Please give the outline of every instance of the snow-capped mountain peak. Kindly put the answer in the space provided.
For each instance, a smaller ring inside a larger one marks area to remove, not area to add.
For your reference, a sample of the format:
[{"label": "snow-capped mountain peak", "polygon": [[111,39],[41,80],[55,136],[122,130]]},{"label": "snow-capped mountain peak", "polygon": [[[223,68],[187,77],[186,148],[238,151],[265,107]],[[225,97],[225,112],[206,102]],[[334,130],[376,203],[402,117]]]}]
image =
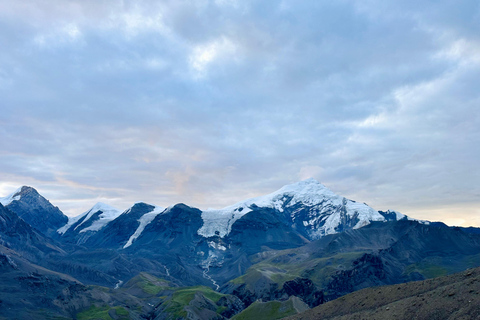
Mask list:
[{"label": "snow-capped mountain peak", "polygon": [[[111,221],[117,218],[122,212],[122,211],[102,202],[97,202],[92,208],[80,215],[69,219],[68,223],[64,226],[57,230],[58,233],[63,234],[68,230],[74,225],[76,225],[74,229],[81,233],[88,231],[97,231],[101,229]],[[98,219],[92,222],[88,227],[89,221],[95,214],[98,214]],[[81,222],[77,224],[80,220]],[[97,213],[101,212],[100,214]]]},{"label": "snow-capped mountain peak", "polygon": [[202,216],[204,224],[198,233],[206,238],[218,234],[221,238],[229,233],[234,222],[247,213],[252,211],[251,207],[264,207],[277,209],[278,211],[283,212],[286,201],[290,205],[301,202],[307,205],[314,205],[326,197],[334,198],[337,197],[336,202],[341,201],[334,193],[316,180],[312,178],[285,186],[273,193],[258,197],[248,199],[222,209],[209,209],[202,212]]},{"label": "snow-capped mountain peak", "polygon": [[270,194],[246,200],[219,210],[207,210],[202,212],[203,226],[197,233],[207,238],[216,235],[223,237],[228,235],[234,222],[257,207],[274,209],[282,213],[288,211],[293,224],[301,223],[307,230],[311,238],[318,238],[327,234],[336,233],[346,220],[355,228],[359,228],[368,224],[372,221],[385,221],[385,218],[376,211],[365,204],[349,200],[336,194],[315,179],[311,178],[299,182],[287,185]]}]

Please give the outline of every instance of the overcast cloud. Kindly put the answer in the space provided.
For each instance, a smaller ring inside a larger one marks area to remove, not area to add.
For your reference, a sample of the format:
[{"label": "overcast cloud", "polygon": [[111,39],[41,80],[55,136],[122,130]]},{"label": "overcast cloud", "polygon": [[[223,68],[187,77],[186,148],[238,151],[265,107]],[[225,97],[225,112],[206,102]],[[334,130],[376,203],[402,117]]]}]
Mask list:
[{"label": "overcast cloud", "polygon": [[225,206],[246,198],[272,192],[286,184],[312,176],[340,195],[366,203],[378,210],[394,209],[417,218],[440,220],[456,225],[480,225],[480,109],[480,5],[477,0],[447,1],[245,1],[227,0],[205,1],[120,1],[0,0],[0,196],[5,196],[22,185],[31,185],[71,217],[79,214],[100,201],[125,209],[138,200],[164,206],[181,202],[201,208]]}]

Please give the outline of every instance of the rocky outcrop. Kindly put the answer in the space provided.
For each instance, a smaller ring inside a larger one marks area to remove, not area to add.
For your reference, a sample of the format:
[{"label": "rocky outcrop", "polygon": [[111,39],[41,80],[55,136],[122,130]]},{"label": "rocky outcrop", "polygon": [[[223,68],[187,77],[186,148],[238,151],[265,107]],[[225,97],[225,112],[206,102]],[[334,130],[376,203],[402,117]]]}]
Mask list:
[{"label": "rocky outcrop", "polygon": [[14,195],[18,200],[13,201],[7,205],[8,209],[15,213],[31,226],[50,237],[56,237],[56,230],[67,223],[68,217],[63,214],[58,207],[53,206],[49,201],[42,196],[32,187],[23,186],[19,192]]},{"label": "rocky outcrop", "polygon": [[311,308],[317,306],[325,301],[324,294],[322,291],[320,291],[310,279],[302,278],[297,278],[290,281],[286,281],[283,285],[282,291],[283,290],[287,296],[295,296],[299,298]]},{"label": "rocky outcrop", "polygon": [[382,260],[377,256],[373,254],[365,254],[354,261],[350,269],[338,271],[332,278],[328,286],[329,300],[360,289],[385,284],[386,274]]},{"label": "rocky outcrop", "polygon": [[295,316],[288,318],[290,320],[306,320],[323,319],[327,320],[354,319],[368,319],[403,320],[416,319],[420,320],[441,319],[451,320],[458,319],[480,319],[480,267],[452,275],[433,279],[360,290],[324,304]]}]

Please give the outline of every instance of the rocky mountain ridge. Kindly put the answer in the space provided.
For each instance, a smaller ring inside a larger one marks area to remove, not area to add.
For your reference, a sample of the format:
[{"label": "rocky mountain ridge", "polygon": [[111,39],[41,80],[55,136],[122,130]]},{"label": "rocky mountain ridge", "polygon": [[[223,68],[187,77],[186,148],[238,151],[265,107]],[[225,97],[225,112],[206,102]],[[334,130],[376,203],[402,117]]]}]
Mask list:
[{"label": "rocky mountain ridge", "polygon": [[[284,310],[283,315],[290,315],[366,287],[425,279],[458,271],[480,264],[480,235],[475,228],[452,228],[440,223],[414,220],[395,211],[377,211],[365,204],[356,202],[337,195],[315,180],[309,179],[284,187],[269,195],[245,200],[220,210],[202,210],[180,203],[166,208],[139,202],[123,212],[100,202],[78,217],[70,218],[53,233],[51,227],[36,229],[19,216],[24,216],[32,223],[41,220],[45,226],[57,223],[59,210],[32,188],[25,187],[0,201],[0,235],[0,250],[6,270],[22,259],[34,264],[21,273],[28,274],[32,269],[44,270],[77,283],[107,287],[99,291],[109,293],[105,295],[78,286],[76,296],[86,299],[72,310],[78,313],[90,306],[100,306],[118,318],[117,312],[127,312],[131,318],[142,317],[164,319],[172,316],[191,319],[217,319],[230,318],[238,314],[239,319],[260,310]],[[118,292],[134,278],[151,294],[149,305]],[[32,281],[42,283],[51,281],[58,293],[66,282],[54,280],[49,275]],[[128,299],[137,301],[136,307],[142,312],[123,311]]]},{"label": "rocky mountain ridge", "polygon": [[15,213],[26,222],[44,234],[50,236],[55,236],[58,229],[66,224],[69,218],[61,212],[59,208],[54,206],[46,199],[37,192],[33,187],[23,186],[10,195],[0,199],[0,203]]},{"label": "rocky mountain ridge", "polygon": [[[221,238],[227,237],[236,222],[247,214],[257,213],[264,209],[271,209],[284,219],[287,225],[309,240],[314,240],[326,235],[340,232],[344,230],[359,228],[369,224],[373,221],[387,221],[407,219],[412,219],[396,211],[377,211],[365,204],[347,199],[336,194],[314,179],[307,179],[294,184],[286,185],[277,191],[267,195],[245,200],[222,209],[215,209],[201,210],[202,226],[196,231],[200,236],[207,238],[217,236]],[[137,204],[122,213],[118,210],[105,204],[97,204],[91,209],[77,217],[69,218],[69,222],[57,230],[59,234],[64,235],[69,232],[84,233],[90,231],[97,232],[124,214],[128,214]],[[127,231],[132,237],[126,247],[130,246],[141,234],[147,225],[167,209],[150,204],[151,210],[137,218],[138,226],[135,222],[136,228]],[[78,235],[79,239],[84,237]]]}]

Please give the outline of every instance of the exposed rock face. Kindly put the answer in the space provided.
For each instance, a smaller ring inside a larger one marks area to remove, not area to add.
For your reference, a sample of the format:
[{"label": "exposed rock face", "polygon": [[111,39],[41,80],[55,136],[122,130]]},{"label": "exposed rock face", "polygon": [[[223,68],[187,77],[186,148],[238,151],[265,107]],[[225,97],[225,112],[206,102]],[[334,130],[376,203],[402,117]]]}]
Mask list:
[{"label": "exposed rock face", "polygon": [[91,293],[88,288],[72,278],[64,274],[60,274],[40,267],[31,263],[27,260],[21,257],[18,252],[4,247],[0,245],[0,317],[7,319],[42,319],[62,317],[74,318],[76,313],[83,308],[88,308],[92,302],[92,298]]},{"label": "exposed rock face", "polygon": [[196,292],[194,298],[194,299],[190,301],[189,305],[184,308],[187,312],[187,318],[193,320],[221,320],[226,318],[215,312],[218,307],[214,302],[204,296],[201,292]]},{"label": "exposed rock face", "polygon": [[9,203],[7,207],[30,225],[44,234],[48,236],[56,236],[56,230],[66,224],[69,218],[63,214],[58,208],[54,206],[46,199],[37,192],[34,188],[25,186],[18,192],[13,195],[14,200]]},{"label": "exposed rock face", "polygon": [[163,214],[159,215],[149,224],[145,228],[143,232],[132,245],[131,248],[145,248],[147,244],[149,246],[157,246],[158,250],[165,251],[171,249],[184,251],[202,238],[195,232],[202,226],[201,211],[195,208],[190,207],[183,204],[178,204],[166,210]]},{"label": "exposed rock face", "polygon": [[225,307],[225,311],[222,312],[221,315],[227,318],[231,318],[231,317],[245,309],[245,305],[239,298],[235,296],[229,295],[230,296],[225,296],[219,299],[216,304],[221,307]]},{"label": "exposed rock face", "polygon": [[283,290],[287,296],[295,296],[299,298],[304,302],[310,307],[313,307],[325,302],[324,294],[322,291],[318,290],[314,283],[309,279],[301,278],[297,278],[290,281],[285,282],[283,286]]},{"label": "exposed rock face", "polygon": [[364,254],[363,256],[353,262],[352,266],[350,269],[339,271],[333,276],[328,286],[328,290],[330,293],[329,299],[335,298],[360,289],[384,284],[386,279],[386,273],[384,269],[383,261],[378,256],[371,254]]},{"label": "exposed rock face", "polygon": [[[337,195],[315,180],[310,179],[286,186],[271,194],[246,200],[224,209],[202,211],[179,203],[160,212],[157,207],[143,203],[139,203],[110,221],[106,221],[103,210],[87,212],[82,216],[70,220],[68,226],[59,230],[63,234],[62,239],[68,242],[80,245],[87,251],[101,252],[105,250],[115,251],[121,258],[115,260],[127,259],[131,262],[124,262],[132,272],[140,269],[131,264],[141,264],[144,270],[173,277],[185,285],[205,284],[215,288],[243,274],[252,264],[251,255],[271,250],[280,250],[301,247],[318,238],[333,234],[363,227],[377,221],[385,221],[385,217],[365,204],[356,202]],[[101,261],[95,262],[95,267],[99,265],[112,276],[125,281],[127,273],[100,256]],[[398,213],[391,213],[391,218],[406,217]],[[77,251],[74,255],[84,261],[80,256]],[[105,256],[110,256],[110,252],[104,252]],[[93,227],[102,224],[102,228]]]},{"label": "exposed rock face", "polygon": [[283,301],[288,300],[290,296],[295,296],[301,299],[305,303],[311,307],[317,306],[325,301],[323,292],[317,288],[313,282],[309,279],[299,278],[285,282],[281,288],[279,288],[278,284],[264,277],[255,283],[255,287],[251,290],[247,288],[246,284],[234,285],[230,285],[223,288],[223,292],[228,292],[236,296],[247,306],[258,300],[266,301],[279,300]]},{"label": "exposed rock face", "polygon": [[10,271],[17,270],[18,268],[17,264],[14,261],[9,254],[0,253],[0,271],[5,273]]},{"label": "exposed rock face", "polygon": [[315,308],[288,318],[290,320],[303,320],[324,319],[328,320],[353,319],[371,319],[402,320],[417,319],[421,320],[440,319],[480,319],[480,267],[448,276],[427,280],[374,288],[369,288],[358,291],[321,305]]},{"label": "exposed rock face", "polygon": [[[180,203],[166,209],[139,202],[123,213],[100,202],[82,215],[72,219],[59,230],[59,238],[53,240],[28,224],[9,208],[20,210],[28,219],[39,218],[51,205],[33,189],[23,188],[9,197],[0,198],[0,271],[7,273],[17,272],[19,266],[15,256],[21,256],[38,265],[14,279],[21,284],[20,291],[34,287],[37,293],[48,289],[48,282],[58,287],[63,286],[70,292],[80,292],[66,283],[54,281],[40,272],[41,267],[69,275],[87,284],[102,285],[111,288],[105,300],[110,307],[108,314],[115,318],[125,311],[115,309],[117,301],[110,300],[112,295],[124,303],[127,291],[115,290],[143,271],[162,279],[144,282],[148,275],[137,281],[143,284],[134,288],[142,296],[135,303],[143,308],[142,317],[164,319],[172,316],[167,306],[161,307],[163,294],[170,295],[172,306],[177,302],[171,297],[178,287],[195,287],[176,314],[194,319],[214,319],[229,318],[248,307],[272,311],[280,305],[289,313],[294,304],[296,312],[308,306],[312,307],[362,288],[424,279],[465,269],[480,256],[480,235],[474,230],[448,227],[437,223],[420,223],[393,211],[377,212],[366,205],[337,196],[316,181],[309,180],[285,187],[270,195],[248,200],[221,210],[200,210]],[[72,303],[87,306],[76,300],[64,297],[65,304]],[[209,290],[197,289],[198,285],[210,286]],[[46,234],[53,228],[45,226]],[[29,277],[36,271],[40,276]],[[8,203],[7,209],[1,203]]]},{"label": "exposed rock face", "polygon": [[309,240],[317,239],[329,234],[333,234],[354,228],[360,228],[374,221],[386,221],[382,215],[364,203],[360,203],[347,199],[336,194],[314,179],[309,179],[292,184],[287,185],[275,192],[264,196],[249,199],[219,210],[207,210],[202,212],[203,226],[197,233],[207,238],[217,234],[221,237],[227,236],[235,224],[247,214],[254,212],[259,215],[261,211],[269,210],[277,215],[277,219]]},{"label": "exposed rock face", "polygon": [[89,239],[85,241],[85,246],[93,248],[114,248],[116,249],[125,245],[135,230],[140,224],[139,219],[144,215],[154,209],[154,206],[144,203],[137,203],[128,210],[123,213],[89,238]]},{"label": "exposed rock face", "polygon": [[0,204],[0,245],[7,247],[20,253],[25,257],[36,262],[41,261],[46,255],[54,253],[63,254],[63,251],[37,230],[33,228],[27,223],[13,212],[7,208]]},{"label": "exposed rock face", "polygon": [[[436,275],[432,272],[441,272],[445,274],[451,270],[461,270],[467,266],[466,261],[475,261],[480,253],[480,236],[470,233],[466,233],[459,229],[433,225],[427,225],[405,219],[401,221],[395,221],[384,223],[373,223],[367,227],[328,236],[299,248],[256,255],[258,263],[253,265],[246,274],[222,287],[222,292],[237,295],[247,306],[258,299],[265,301],[283,300],[293,295],[299,297],[311,307],[363,288],[425,279]],[[301,274],[298,279],[284,281],[293,273]],[[458,268],[459,264],[465,267]]]},{"label": "exposed rock face", "polygon": [[240,247],[244,250],[246,254],[253,254],[262,251],[262,245],[270,248],[279,250],[301,246],[309,242],[309,241],[289,225],[288,220],[284,214],[273,209],[263,208],[259,208],[254,211],[248,213],[238,220],[233,225],[230,234],[225,238],[227,243]]}]

